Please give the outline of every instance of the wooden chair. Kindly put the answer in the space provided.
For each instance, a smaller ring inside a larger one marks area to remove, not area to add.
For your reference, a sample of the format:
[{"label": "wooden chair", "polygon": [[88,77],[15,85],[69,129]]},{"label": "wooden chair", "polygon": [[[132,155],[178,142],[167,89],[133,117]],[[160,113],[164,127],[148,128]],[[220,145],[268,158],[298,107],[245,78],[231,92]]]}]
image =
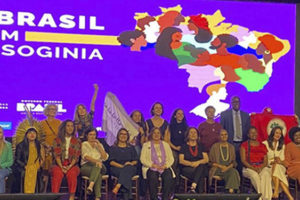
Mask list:
[{"label": "wooden chair", "polygon": [[[139,175],[134,175],[136,176],[133,176],[131,180],[132,180],[133,184],[132,185],[132,193],[136,198],[134,199],[139,200]],[[112,182],[113,180],[113,185],[116,185],[118,182],[118,178],[114,176],[111,176]],[[116,196],[115,197],[116,199]]]},{"label": "wooden chair", "polygon": [[[191,185],[192,181],[193,180],[191,180],[186,177],[182,175],[180,175],[180,179],[183,181],[184,187],[184,193],[187,193],[188,191],[188,187]],[[207,178],[205,178],[204,181],[204,193],[207,193]]]},{"label": "wooden chair", "polygon": [[222,189],[224,192],[224,180],[219,176],[213,176],[212,179],[212,184],[210,188],[211,189],[215,190],[214,191],[214,193],[217,193],[218,191],[218,189]]},{"label": "wooden chair", "polygon": [[[104,175],[102,176],[101,193],[103,195],[105,195],[105,200],[106,200],[110,199],[108,197],[109,194],[108,183],[109,176],[108,175]],[[87,190],[89,179],[89,177],[85,176],[80,177],[82,178],[82,187],[80,193],[80,197],[82,197],[82,190],[84,193],[84,200],[87,200]]]},{"label": "wooden chair", "polygon": [[250,179],[246,177],[243,176],[241,179],[241,185],[243,192],[248,193],[249,193],[249,194],[254,192],[255,190],[253,185],[252,184]]}]

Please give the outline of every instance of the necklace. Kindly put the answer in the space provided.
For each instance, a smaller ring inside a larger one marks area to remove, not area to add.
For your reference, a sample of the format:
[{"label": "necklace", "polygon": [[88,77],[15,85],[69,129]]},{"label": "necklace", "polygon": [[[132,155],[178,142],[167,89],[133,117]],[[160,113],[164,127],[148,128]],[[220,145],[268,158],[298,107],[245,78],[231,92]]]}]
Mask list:
[{"label": "necklace", "polygon": [[222,146],[220,144],[220,148],[221,156],[223,161],[228,161],[229,157],[228,145],[226,145],[226,151],[227,149],[226,155],[226,159],[223,152]]},{"label": "necklace", "polygon": [[198,144],[197,146],[196,144],[194,152],[191,145],[190,147],[189,145],[189,150],[192,156],[195,157],[198,155]]}]

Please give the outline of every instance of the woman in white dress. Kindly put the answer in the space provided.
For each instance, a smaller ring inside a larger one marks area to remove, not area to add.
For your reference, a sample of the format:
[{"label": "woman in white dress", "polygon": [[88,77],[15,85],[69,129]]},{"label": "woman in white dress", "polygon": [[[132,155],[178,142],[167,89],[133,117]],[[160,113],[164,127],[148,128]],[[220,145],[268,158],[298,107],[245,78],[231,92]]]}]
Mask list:
[{"label": "woman in white dress", "polygon": [[272,176],[272,179],[274,191],[272,197],[274,198],[278,198],[279,194],[279,190],[282,189],[285,193],[287,196],[289,200],[293,200],[293,198],[289,190],[288,186],[288,182],[286,174],[286,169],[284,165],[284,150],[285,152],[284,137],[282,132],[282,128],[278,126],[277,126],[273,128],[272,128],[271,132],[269,135],[267,140],[263,142],[265,145],[268,151],[267,155],[268,159],[268,168]]}]

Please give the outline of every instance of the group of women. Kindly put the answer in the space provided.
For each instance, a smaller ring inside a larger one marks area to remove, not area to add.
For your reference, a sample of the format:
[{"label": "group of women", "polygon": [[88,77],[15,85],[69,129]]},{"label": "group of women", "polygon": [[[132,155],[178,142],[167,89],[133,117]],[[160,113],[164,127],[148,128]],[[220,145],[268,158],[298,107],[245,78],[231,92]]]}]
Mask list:
[{"label": "group of women", "polygon": [[[151,108],[152,118],[145,121],[140,111],[134,111],[131,115],[132,120],[139,125],[139,135],[130,141],[129,131],[122,127],[117,134],[115,144],[108,148],[97,139],[98,132],[93,126],[94,105],[99,87],[95,86],[95,92],[92,100],[91,109],[89,113],[84,105],[77,106],[75,114],[75,120],[66,120],[61,123],[55,117],[57,110],[56,105],[48,105],[45,109],[46,119],[41,122],[46,139],[44,143],[37,140],[39,132],[36,128],[30,127],[26,130],[23,141],[17,144],[14,159],[10,142],[5,141],[3,130],[0,126],[0,193],[5,192],[5,179],[9,174],[13,175],[14,192],[34,193],[40,191],[47,177],[51,179],[51,191],[55,193],[59,192],[63,177],[67,178],[70,200],[74,200],[79,174],[89,177],[89,183],[87,189],[88,194],[94,193],[95,199],[99,200],[101,196],[102,175],[109,173],[118,179],[112,190],[113,194],[121,193],[124,199],[132,199],[131,189],[133,176],[140,175],[140,181],[143,186],[141,195],[145,195],[145,189],[147,185],[151,200],[158,199],[159,180],[162,180],[162,199],[168,199],[174,191],[181,174],[191,181],[190,192],[202,193],[206,191],[205,184],[206,176],[210,185],[214,176],[220,176],[225,182],[225,189],[230,193],[238,192],[240,187],[240,173],[235,168],[237,164],[234,146],[228,142],[228,133],[221,125],[214,120],[215,109],[209,105],[205,110],[208,119],[197,128],[188,126],[182,109],[175,109],[169,124],[166,120],[162,118],[163,110],[162,104],[157,102]],[[242,176],[250,179],[257,192],[262,193],[262,200],[277,198],[282,189],[289,199],[294,199],[289,191],[287,176],[297,179],[300,184],[300,127],[293,127],[289,133],[292,142],[285,147],[283,133],[281,127],[274,127],[271,132],[267,141],[262,143],[257,140],[257,131],[255,127],[251,127],[248,135],[249,139],[242,144],[240,150],[241,161],[244,166]]]}]

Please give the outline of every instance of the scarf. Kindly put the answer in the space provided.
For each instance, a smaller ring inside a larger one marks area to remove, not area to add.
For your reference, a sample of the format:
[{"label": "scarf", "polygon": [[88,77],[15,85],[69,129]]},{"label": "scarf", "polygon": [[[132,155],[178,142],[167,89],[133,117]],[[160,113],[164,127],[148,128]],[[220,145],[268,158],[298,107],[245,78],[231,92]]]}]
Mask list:
[{"label": "scarf", "polygon": [[[161,162],[159,162],[158,156],[156,150],[154,146],[154,142],[152,140],[151,142],[151,159],[153,163],[159,166],[163,166],[165,164],[166,160],[166,155],[165,150],[163,144],[162,140],[161,142],[160,140],[160,147],[161,155],[162,159],[161,157]],[[161,174],[164,172],[161,170],[159,170],[155,168],[151,168],[152,169],[150,170],[157,171]]]}]

